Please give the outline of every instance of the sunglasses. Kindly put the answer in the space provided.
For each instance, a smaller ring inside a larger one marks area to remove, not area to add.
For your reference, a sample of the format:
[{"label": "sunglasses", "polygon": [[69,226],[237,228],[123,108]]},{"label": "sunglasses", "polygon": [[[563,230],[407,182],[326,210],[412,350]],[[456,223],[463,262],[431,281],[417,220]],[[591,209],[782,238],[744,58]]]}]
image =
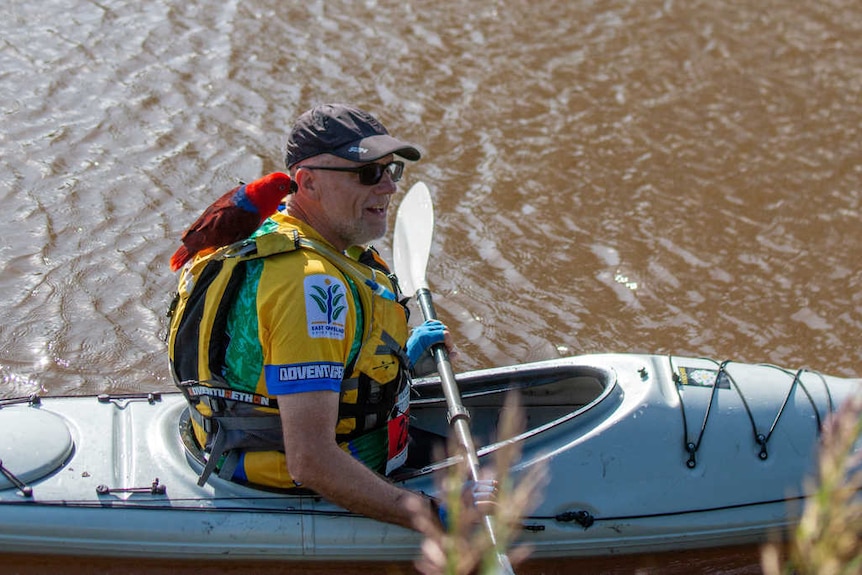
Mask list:
[{"label": "sunglasses", "polygon": [[302,169],[331,171],[355,173],[359,174],[359,182],[363,185],[370,186],[378,184],[382,178],[384,174],[388,172],[390,177],[393,182],[397,182],[401,179],[404,169],[404,162],[400,161],[393,161],[387,164],[371,163],[356,167],[336,167],[314,166],[301,166]]}]

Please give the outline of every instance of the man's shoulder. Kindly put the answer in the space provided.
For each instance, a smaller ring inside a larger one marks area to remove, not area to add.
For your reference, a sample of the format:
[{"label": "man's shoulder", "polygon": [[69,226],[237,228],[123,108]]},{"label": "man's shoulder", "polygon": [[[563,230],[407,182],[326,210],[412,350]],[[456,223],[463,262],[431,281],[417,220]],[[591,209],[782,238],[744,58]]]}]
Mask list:
[{"label": "man's shoulder", "polygon": [[323,254],[307,247],[303,247],[292,251],[273,254],[264,258],[266,269],[283,273],[290,273],[292,277],[300,277],[325,273],[342,277],[343,273],[338,266]]},{"label": "man's shoulder", "polygon": [[289,235],[293,235],[314,241],[324,241],[321,235],[309,224],[284,212],[278,212],[267,220],[268,226],[263,225],[260,229],[269,232],[277,232]]},{"label": "man's shoulder", "polygon": [[337,269],[322,252],[315,250],[313,246],[322,241],[319,235],[308,224],[282,213],[278,213],[270,218],[260,229],[254,239],[260,248],[259,253],[271,266],[289,266],[307,268],[310,262],[313,268],[318,266],[313,265],[316,261],[330,269]]}]

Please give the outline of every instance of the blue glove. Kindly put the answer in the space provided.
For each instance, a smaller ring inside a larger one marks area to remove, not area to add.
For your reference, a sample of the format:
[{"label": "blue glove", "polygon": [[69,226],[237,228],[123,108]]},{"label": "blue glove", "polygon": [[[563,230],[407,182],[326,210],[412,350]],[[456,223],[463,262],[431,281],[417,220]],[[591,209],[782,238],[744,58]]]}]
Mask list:
[{"label": "blue glove", "polygon": [[444,324],[437,320],[429,320],[413,329],[406,343],[406,351],[410,364],[411,369],[416,364],[425,351],[435,344],[444,342],[444,332],[446,328]]}]

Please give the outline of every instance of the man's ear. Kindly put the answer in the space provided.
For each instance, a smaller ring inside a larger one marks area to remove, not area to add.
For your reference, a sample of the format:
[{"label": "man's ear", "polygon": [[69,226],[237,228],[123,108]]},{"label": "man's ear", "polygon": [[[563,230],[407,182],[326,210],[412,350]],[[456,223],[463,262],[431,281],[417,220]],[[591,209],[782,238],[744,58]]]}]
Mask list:
[{"label": "man's ear", "polygon": [[297,192],[301,190],[315,199],[319,199],[319,189],[318,189],[314,171],[300,168],[295,173],[293,180],[297,188]]}]

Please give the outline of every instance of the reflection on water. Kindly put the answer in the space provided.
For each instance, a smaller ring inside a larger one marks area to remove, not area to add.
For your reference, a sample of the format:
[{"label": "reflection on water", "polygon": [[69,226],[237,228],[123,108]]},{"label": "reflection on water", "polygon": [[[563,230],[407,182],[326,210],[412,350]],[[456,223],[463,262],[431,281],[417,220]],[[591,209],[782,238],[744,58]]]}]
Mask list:
[{"label": "reflection on water", "polygon": [[371,109],[396,133],[425,147],[425,159],[407,170],[405,187],[421,179],[433,189],[439,226],[428,276],[441,314],[457,335],[464,370],[588,352],[625,351],[689,354],[810,367],[838,375],[860,375],[862,317],[860,212],[862,171],[862,48],[862,4],[849,0],[750,3],[649,1],[573,2],[501,0],[494,2],[276,2],[26,2],[13,1],[0,25],[0,109],[3,119],[0,185],[7,227],[0,262],[0,396],[170,389],[164,346],[164,312],[175,281],[166,264],[181,232],[211,200],[241,180],[280,168],[285,130],[296,115],[318,101],[349,101]]}]

